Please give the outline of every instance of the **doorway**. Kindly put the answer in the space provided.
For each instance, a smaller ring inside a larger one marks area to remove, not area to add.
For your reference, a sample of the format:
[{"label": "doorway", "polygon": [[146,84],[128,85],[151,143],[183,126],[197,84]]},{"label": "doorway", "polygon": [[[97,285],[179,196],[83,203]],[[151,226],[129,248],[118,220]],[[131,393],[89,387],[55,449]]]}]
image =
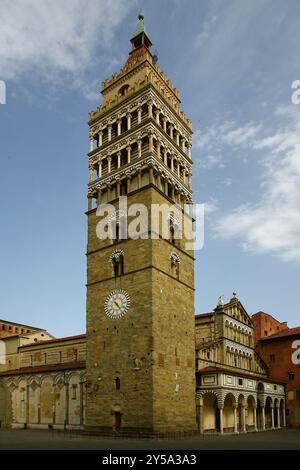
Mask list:
[{"label": "doorway", "polygon": [[119,432],[121,428],[121,423],[122,419],[121,416],[121,412],[115,412],[114,416],[115,416],[114,430],[117,432]]}]

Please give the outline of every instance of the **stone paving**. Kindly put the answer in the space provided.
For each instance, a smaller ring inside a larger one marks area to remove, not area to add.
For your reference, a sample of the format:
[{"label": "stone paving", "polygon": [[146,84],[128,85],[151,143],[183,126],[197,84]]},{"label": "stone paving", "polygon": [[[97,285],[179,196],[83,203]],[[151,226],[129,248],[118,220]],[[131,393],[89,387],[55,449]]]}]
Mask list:
[{"label": "stone paving", "polygon": [[36,450],[40,449],[51,450],[114,450],[153,450],[157,449],[170,450],[199,450],[222,449],[251,450],[251,449],[274,450],[300,450],[300,430],[294,429],[288,429],[258,433],[253,433],[236,435],[212,436],[184,438],[176,441],[169,439],[164,440],[158,439],[128,439],[96,437],[88,437],[80,435],[56,431],[38,430],[8,430],[0,429],[0,449],[3,450]]}]

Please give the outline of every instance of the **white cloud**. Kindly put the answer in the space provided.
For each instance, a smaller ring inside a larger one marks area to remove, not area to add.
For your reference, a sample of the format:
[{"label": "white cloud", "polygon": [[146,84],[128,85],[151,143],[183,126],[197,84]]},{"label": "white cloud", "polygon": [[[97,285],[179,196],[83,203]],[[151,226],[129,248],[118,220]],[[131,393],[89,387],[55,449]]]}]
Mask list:
[{"label": "white cloud", "polygon": [[[218,237],[230,239],[235,238],[240,240],[244,249],[257,253],[268,253],[276,255],[285,261],[290,261],[300,263],[300,138],[300,118],[299,109],[295,106],[279,110],[282,120],[280,129],[268,137],[262,136],[258,138],[257,134],[261,127],[251,125],[252,130],[256,127],[257,131],[248,133],[247,141],[249,148],[254,151],[263,151],[262,158],[263,169],[261,177],[260,190],[260,200],[256,203],[244,204],[230,211],[214,223],[214,230]],[[236,132],[233,139],[232,144],[238,143],[240,133]],[[241,147],[245,144],[244,140],[240,141]]]},{"label": "white cloud", "polygon": [[202,46],[213,33],[214,28],[217,18],[217,16],[213,14],[208,19],[203,22],[201,31],[200,32],[196,37],[195,42],[196,46],[198,47]]},{"label": "white cloud", "polygon": [[221,137],[224,141],[225,142],[231,145],[239,145],[237,146],[247,145],[251,139],[255,137],[259,131],[261,127],[260,125],[255,125],[252,123],[250,123],[246,125],[230,131]]},{"label": "white cloud", "polygon": [[222,168],[224,167],[224,164],[222,160],[222,156],[219,154],[217,155],[208,155],[204,158],[206,159],[201,159],[199,163],[199,167],[205,169],[211,169],[215,167]]},{"label": "white cloud", "polygon": [[193,143],[194,149],[200,149],[202,154],[195,158],[199,168],[206,169],[219,168],[223,168],[226,166],[226,162],[225,158],[226,150],[230,148],[231,155],[233,150],[239,150],[242,148],[248,148],[254,144],[255,138],[261,129],[261,126],[251,122],[239,127],[236,122],[226,120],[222,122],[217,122],[212,126],[202,129],[197,129],[194,134]]},{"label": "white cloud", "polygon": [[54,82],[62,77],[70,79],[75,84],[84,86],[84,75],[86,71],[96,60],[96,50],[101,52],[101,47],[108,47],[116,29],[135,0],[116,0],[112,2],[108,0],[23,0],[2,0],[1,5],[2,14],[0,33],[0,62],[1,78],[5,80],[15,80],[22,79],[23,75],[28,72]]},{"label": "white cloud", "polygon": [[219,208],[216,202],[212,200],[211,200],[204,203],[204,211],[205,215],[209,215],[218,211],[219,209]]}]

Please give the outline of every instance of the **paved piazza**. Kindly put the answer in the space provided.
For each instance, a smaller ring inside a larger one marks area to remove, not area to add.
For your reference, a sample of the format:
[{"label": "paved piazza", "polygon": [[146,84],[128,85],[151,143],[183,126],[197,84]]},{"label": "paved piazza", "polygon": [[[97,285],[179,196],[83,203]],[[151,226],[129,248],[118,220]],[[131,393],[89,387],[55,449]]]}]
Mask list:
[{"label": "paved piazza", "polygon": [[0,449],[3,450],[71,450],[111,450],[115,449],[146,450],[151,449],[177,450],[192,449],[197,450],[224,449],[249,450],[253,449],[268,450],[300,450],[300,430],[294,429],[288,429],[258,433],[222,436],[209,436],[194,438],[187,438],[176,441],[172,440],[164,440],[156,439],[152,440],[140,439],[128,439],[89,437],[56,431],[24,430],[2,430],[0,432]]}]

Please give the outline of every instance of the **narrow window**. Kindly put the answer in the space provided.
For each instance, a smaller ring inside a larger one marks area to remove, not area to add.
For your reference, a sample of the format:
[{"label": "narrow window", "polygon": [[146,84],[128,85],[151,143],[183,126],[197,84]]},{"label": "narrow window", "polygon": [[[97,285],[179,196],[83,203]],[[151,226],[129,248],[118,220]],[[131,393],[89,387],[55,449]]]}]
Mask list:
[{"label": "narrow window", "polygon": [[119,377],[116,377],[115,380],[115,384],[116,390],[120,390],[121,386],[121,382]]},{"label": "narrow window", "polygon": [[113,273],[115,277],[116,277],[120,276],[124,274],[124,253],[121,251],[123,250],[117,250],[111,255],[111,259],[110,257],[113,267]]},{"label": "narrow window", "polygon": [[72,399],[75,400],[77,399],[77,385],[72,385]]}]

